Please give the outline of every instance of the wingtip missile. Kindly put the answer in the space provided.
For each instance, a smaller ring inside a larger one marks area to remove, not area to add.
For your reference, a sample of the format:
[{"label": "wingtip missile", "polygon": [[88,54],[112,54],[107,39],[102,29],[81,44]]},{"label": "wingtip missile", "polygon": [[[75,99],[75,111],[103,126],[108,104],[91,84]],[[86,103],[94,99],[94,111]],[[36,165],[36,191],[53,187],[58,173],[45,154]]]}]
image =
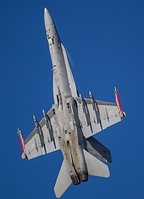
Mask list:
[{"label": "wingtip missile", "polygon": [[19,135],[23,133],[21,131],[18,127],[17,132],[18,136]]},{"label": "wingtip missile", "polygon": [[24,151],[25,151],[25,147],[23,139],[21,130],[18,128],[17,134],[18,134],[20,140],[20,144],[22,149],[22,159],[27,159],[27,157]]},{"label": "wingtip missile", "polygon": [[118,93],[119,92],[116,86],[114,88],[114,93]]},{"label": "wingtip missile", "polygon": [[121,118],[123,118],[127,115],[126,114],[122,109],[122,106],[120,100],[120,99],[117,88],[115,86],[114,91],[115,95],[116,103],[119,109],[119,113]]}]

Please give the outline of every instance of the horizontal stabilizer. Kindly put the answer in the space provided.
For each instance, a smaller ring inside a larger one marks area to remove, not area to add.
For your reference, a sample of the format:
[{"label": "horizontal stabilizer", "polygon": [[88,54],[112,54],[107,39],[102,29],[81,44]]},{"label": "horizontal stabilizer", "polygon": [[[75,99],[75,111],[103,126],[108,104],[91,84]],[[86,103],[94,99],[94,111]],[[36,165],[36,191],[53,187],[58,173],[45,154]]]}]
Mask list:
[{"label": "horizontal stabilizer", "polygon": [[110,175],[109,169],[107,165],[106,165],[96,158],[89,153],[85,150],[84,149],[84,154],[86,162],[89,175],[103,177],[108,178]]},{"label": "horizontal stabilizer", "polygon": [[90,137],[86,139],[87,143],[87,150],[90,154],[94,156],[100,160],[104,162],[110,162],[111,164],[112,160],[111,153],[109,149],[107,148],[97,140],[94,137]]},{"label": "horizontal stabilizer", "polygon": [[71,184],[72,182],[66,167],[65,164],[64,160],[63,162],[58,176],[54,189],[54,191],[57,198],[60,198],[62,195],[67,189]]}]

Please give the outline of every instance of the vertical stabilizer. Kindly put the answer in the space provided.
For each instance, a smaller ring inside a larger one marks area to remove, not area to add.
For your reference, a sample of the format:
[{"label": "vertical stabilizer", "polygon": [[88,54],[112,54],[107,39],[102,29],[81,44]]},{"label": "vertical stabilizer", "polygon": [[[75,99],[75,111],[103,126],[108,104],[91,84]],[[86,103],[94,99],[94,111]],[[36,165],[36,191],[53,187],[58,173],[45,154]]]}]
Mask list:
[{"label": "vertical stabilizer", "polygon": [[107,148],[97,140],[93,137],[92,136],[86,139],[87,147],[87,151],[92,155],[99,159],[101,161],[106,162],[110,162],[111,164],[112,160],[111,153],[109,149]]},{"label": "vertical stabilizer", "polygon": [[71,90],[72,96],[77,97],[78,95],[77,96],[77,91],[75,81],[70,67],[68,58],[66,50],[64,46],[63,45],[62,43],[62,47],[64,58],[65,63],[68,77],[69,85]]},{"label": "vertical stabilizer", "polygon": [[72,182],[66,167],[65,164],[64,160],[63,162],[58,176],[54,189],[54,191],[57,198],[60,198],[62,195],[68,188],[71,184]]},{"label": "vertical stabilizer", "polygon": [[85,150],[84,151],[85,160],[86,162],[89,175],[103,177],[107,178],[111,175],[110,174],[108,166],[103,163],[95,157],[93,156]]}]

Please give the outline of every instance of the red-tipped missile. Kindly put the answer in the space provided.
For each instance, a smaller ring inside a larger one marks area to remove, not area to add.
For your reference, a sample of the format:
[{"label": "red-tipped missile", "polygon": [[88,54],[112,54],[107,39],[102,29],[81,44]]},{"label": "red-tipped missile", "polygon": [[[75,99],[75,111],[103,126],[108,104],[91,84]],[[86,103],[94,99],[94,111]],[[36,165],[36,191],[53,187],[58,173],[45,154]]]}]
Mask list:
[{"label": "red-tipped missile", "polygon": [[22,159],[27,159],[27,157],[25,153],[24,152],[25,148],[23,139],[21,130],[19,128],[17,133],[20,139],[20,142],[22,150]]},{"label": "red-tipped missile", "polygon": [[126,116],[125,112],[123,112],[122,107],[120,101],[120,100],[118,93],[118,89],[117,91],[116,86],[114,90],[115,94],[116,102],[119,109],[120,117],[123,118]]}]

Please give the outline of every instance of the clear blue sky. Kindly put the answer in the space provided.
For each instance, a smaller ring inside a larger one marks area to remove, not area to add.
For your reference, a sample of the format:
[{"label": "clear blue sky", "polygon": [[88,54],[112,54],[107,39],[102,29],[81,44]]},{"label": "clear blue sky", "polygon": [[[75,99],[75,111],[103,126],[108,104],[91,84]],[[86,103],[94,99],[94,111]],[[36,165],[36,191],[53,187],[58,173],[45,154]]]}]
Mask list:
[{"label": "clear blue sky", "polygon": [[16,1],[5,0],[0,2],[0,150],[1,154],[0,163],[0,199],[7,199],[15,198],[22,199],[55,199],[53,188],[62,160],[61,152],[57,152],[29,161],[20,160],[21,150],[17,134],[17,127],[21,128],[25,139],[34,127],[32,116],[34,113],[40,121],[42,117],[42,109],[48,110],[51,106],[53,102],[52,89],[52,79],[51,64],[44,27],[43,14],[44,7],[48,8],[55,22],[62,41],[70,54],[73,61],[72,68],[79,92],[86,98],[90,89],[93,93],[95,98],[115,102],[113,90],[115,85],[119,89],[122,104],[127,116],[122,122],[109,128],[94,137],[99,140],[111,150],[113,159],[113,163],[109,165],[111,173],[110,178],[106,179],[90,177],[88,182],[76,187],[72,185],[62,197],[62,199],[96,198],[101,199],[119,199],[124,198],[139,199],[144,198],[144,107],[144,1],[142,0],[77,0],[32,0]]}]

